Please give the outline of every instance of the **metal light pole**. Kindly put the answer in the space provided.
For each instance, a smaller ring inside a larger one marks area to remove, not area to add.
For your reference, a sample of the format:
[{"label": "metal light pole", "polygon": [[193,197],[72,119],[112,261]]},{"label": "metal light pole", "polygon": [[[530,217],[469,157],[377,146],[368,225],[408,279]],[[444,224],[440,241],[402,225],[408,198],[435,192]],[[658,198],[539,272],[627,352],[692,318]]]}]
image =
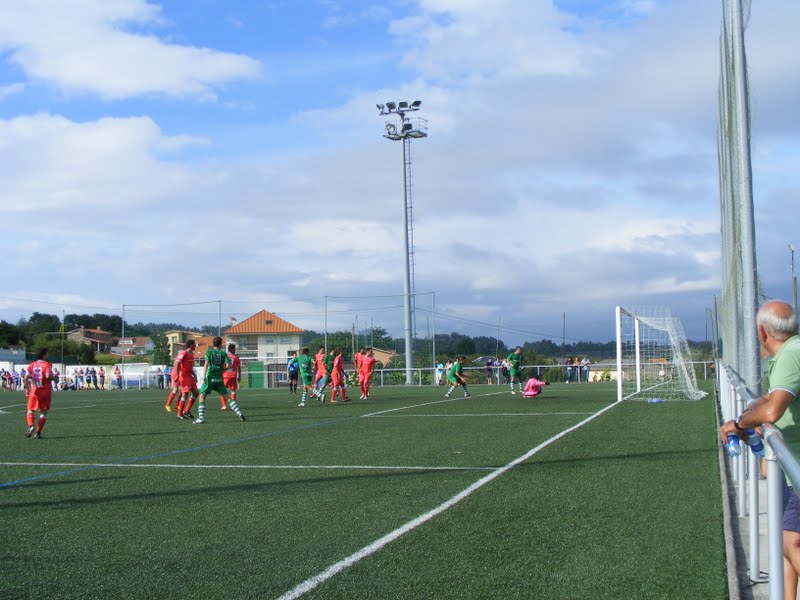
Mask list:
[{"label": "metal light pole", "polygon": [[417,119],[417,123],[412,123],[405,113],[419,111],[421,100],[416,100],[412,102],[388,102],[376,105],[381,116],[390,115],[397,115],[400,119],[399,126],[396,122],[390,121],[385,122],[385,138],[395,141],[402,141],[403,153],[404,231],[405,258],[404,269],[404,319],[405,341],[406,384],[413,384],[413,354],[412,285],[412,245],[409,241],[412,237],[413,223],[410,189],[411,175],[410,139],[427,137],[427,122],[423,119]]},{"label": "metal light pole", "polygon": [[795,248],[791,243],[788,246],[791,256],[791,271],[792,281],[793,303],[795,314],[797,314],[798,308],[797,280],[795,273],[794,262],[794,258]]}]

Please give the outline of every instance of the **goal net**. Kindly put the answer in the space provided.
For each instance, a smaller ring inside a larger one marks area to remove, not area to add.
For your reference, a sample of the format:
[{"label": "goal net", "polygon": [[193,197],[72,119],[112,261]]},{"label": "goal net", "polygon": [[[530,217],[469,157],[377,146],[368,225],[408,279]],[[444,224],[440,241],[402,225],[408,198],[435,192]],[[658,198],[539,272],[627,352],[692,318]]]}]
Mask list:
[{"label": "goal net", "polygon": [[688,343],[681,321],[672,316],[668,307],[648,307],[630,308],[616,307],[617,366],[618,400],[698,400],[707,395],[698,389],[696,377],[690,358]]}]

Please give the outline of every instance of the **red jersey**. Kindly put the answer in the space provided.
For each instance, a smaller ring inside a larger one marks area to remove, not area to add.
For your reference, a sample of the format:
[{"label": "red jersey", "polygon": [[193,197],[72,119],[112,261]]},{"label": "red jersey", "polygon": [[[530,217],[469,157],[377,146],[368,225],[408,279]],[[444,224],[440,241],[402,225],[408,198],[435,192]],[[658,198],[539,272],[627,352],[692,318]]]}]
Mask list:
[{"label": "red jersey", "polygon": [[359,372],[364,373],[373,373],[374,367],[376,360],[373,356],[364,356],[361,361],[359,367]]},{"label": "red jersey", "polygon": [[241,369],[240,360],[238,356],[232,353],[228,352],[227,354],[229,361],[224,370],[223,371],[223,379],[226,380],[237,379],[239,375]]},{"label": "red jersey", "polygon": [[38,410],[45,411],[49,410],[52,396],[52,385],[49,378],[52,374],[52,365],[48,362],[44,360],[37,360],[30,364],[27,371],[28,383],[28,398],[27,407],[28,411],[34,411]]},{"label": "red jersey", "polygon": [[333,371],[338,374],[343,375],[344,373],[343,360],[341,355],[334,357],[333,366]]},{"label": "red jersey", "polygon": [[326,367],[325,362],[326,352],[322,351],[316,354],[315,353],[315,358],[316,370],[318,374],[326,374]]},{"label": "red jersey", "polygon": [[52,374],[52,365],[48,361],[42,360],[37,360],[30,364],[27,371],[29,378],[30,386],[30,390],[32,393],[35,389],[42,388],[51,389],[50,377]]},{"label": "red jersey", "polygon": [[193,372],[193,368],[194,358],[193,351],[189,350],[181,350],[176,357],[176,362],[178,362],[179,375],[179,379],[187,382],[191,380]]}]

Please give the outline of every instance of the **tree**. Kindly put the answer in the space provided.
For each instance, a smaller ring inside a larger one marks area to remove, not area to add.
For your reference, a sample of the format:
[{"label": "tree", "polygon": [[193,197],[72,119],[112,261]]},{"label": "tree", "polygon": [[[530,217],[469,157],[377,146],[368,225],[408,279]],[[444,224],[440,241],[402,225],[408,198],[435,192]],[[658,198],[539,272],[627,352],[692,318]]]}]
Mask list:
[{"label": "tree", "polygon": [[152,337],[154,345],[153,356],[153,364],[162,364],[169,365],[171,361],[170,351],[167,337],[162,334],[157,334]]},{"label": "tree", "polygon": [[4,321],[0,321],[0,347],[11,347],[20,345],[22,338],[20,328],[3,320]]},{"label": "tree", "polygon": [[61,322],[59,316],[34,312],[30,318],[25,322],[24,329],[24,335],[27,340],[32,340],[38,335],[50,332],[55,333],[59,331],[61,327]]}]

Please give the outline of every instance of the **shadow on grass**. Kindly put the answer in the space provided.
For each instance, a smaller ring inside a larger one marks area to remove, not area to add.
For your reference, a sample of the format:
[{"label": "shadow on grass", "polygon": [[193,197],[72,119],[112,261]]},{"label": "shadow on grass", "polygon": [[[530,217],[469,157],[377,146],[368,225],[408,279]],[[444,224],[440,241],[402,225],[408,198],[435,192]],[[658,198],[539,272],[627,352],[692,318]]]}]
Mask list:
[{"label": "shadow on grass", "polygon": [[[24,502],[0,503],[2,509],[19,508],[79,507],[115,502],[183,498],[192,498],[244,493],[275,491],[287,487],[323,484],[371,479],[384,479],[405,477],[438,472],[435,468],[430,471],[420,470],[371,473],[363,473],[331,477],[321,477],[302,479],[209,487],[200,487],[189,489],[170,491],[156,491],[148,492],[67,499],[43,500]],[[110,477],[58,482],[39,482],[28,485],[29,490],[45,485],[83,484],[91,482],[105,482],[116,479],[125,479],[119,475]]]}]

